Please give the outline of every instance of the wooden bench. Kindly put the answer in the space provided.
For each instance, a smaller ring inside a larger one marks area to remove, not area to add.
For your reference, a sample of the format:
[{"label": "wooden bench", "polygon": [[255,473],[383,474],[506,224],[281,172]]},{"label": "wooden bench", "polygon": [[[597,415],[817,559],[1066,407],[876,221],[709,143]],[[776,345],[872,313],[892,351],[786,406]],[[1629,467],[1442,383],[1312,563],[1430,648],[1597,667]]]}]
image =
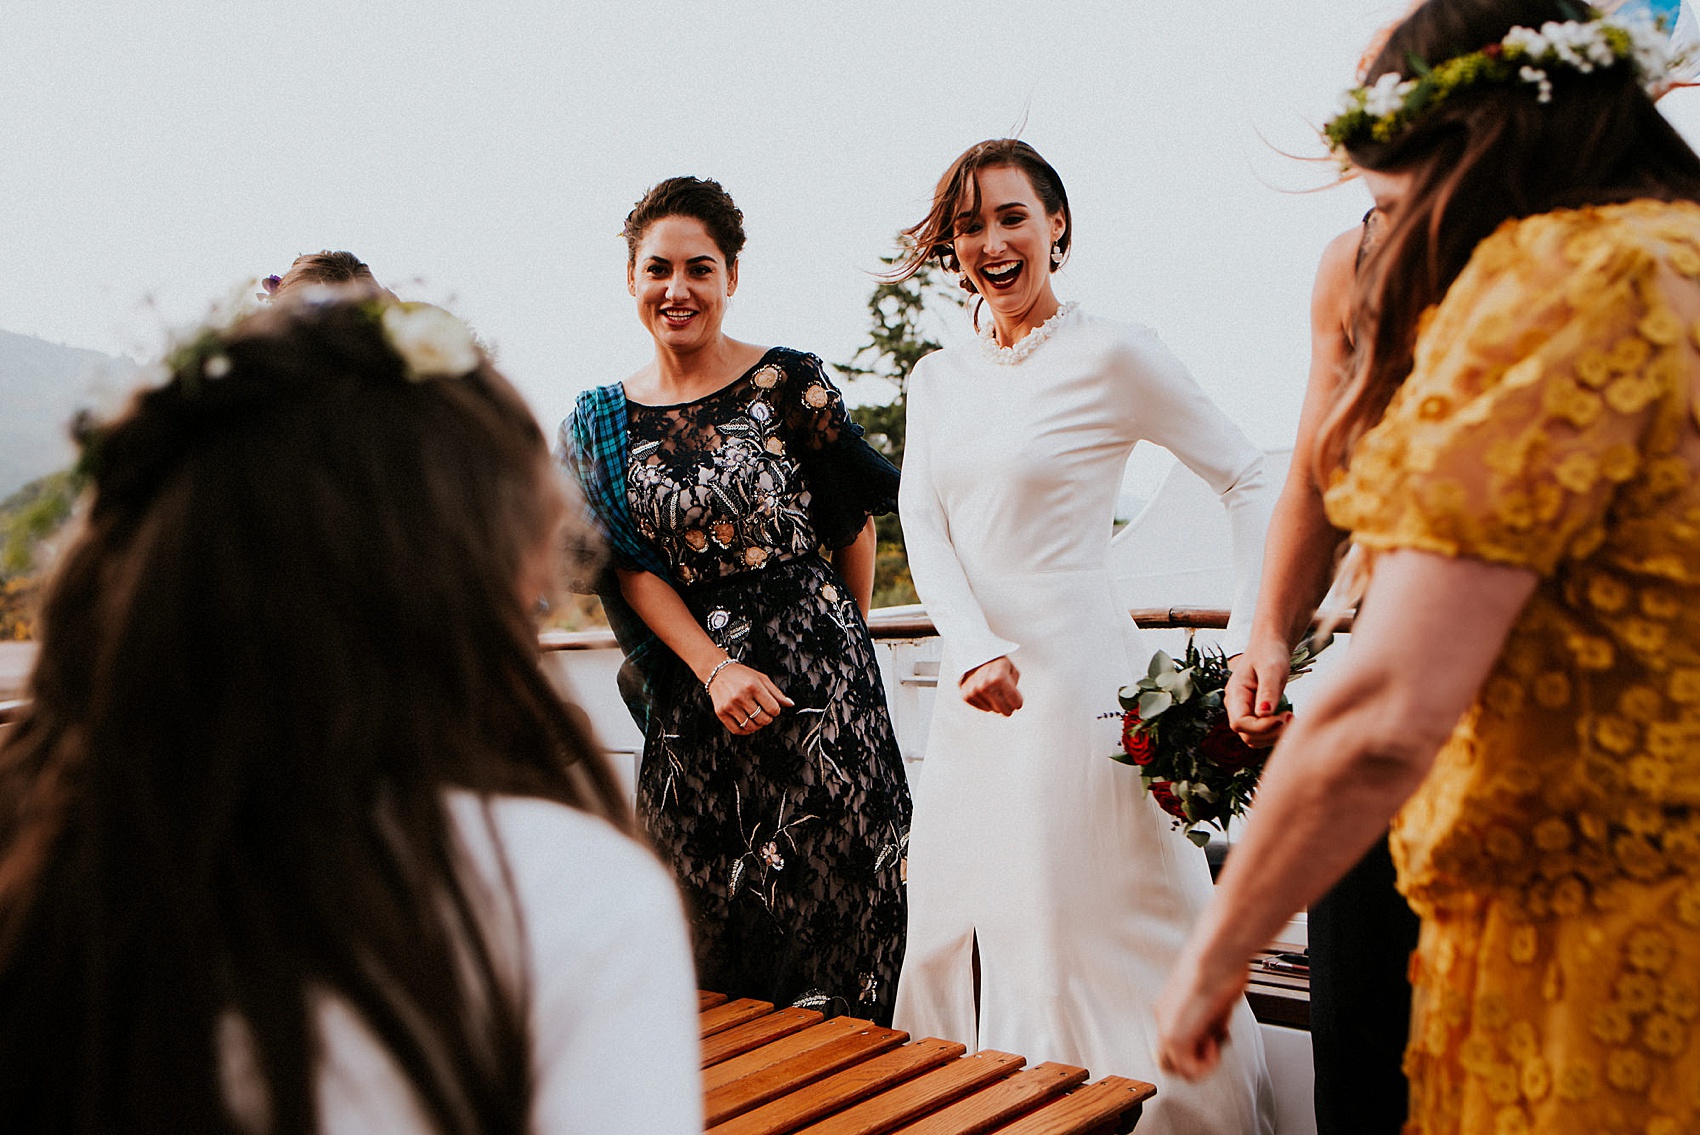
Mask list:
[{"label": "wooden bench", "polygon": [[887,1135],[1105,1135],[1131,1131],[1155,1086],[1112,1075],[1089,1085],[1086,1069],[1049,1062],[1028,1069],[1022,1056],[986,1050],[969,1056],[962,1044],[931,1038],[910,1041],[908,1034],[849,1017],[826,1019],[814,1009],[775,1009],[770,1003],[705,992],[699,994],[706,1122],[710,1135]]}]

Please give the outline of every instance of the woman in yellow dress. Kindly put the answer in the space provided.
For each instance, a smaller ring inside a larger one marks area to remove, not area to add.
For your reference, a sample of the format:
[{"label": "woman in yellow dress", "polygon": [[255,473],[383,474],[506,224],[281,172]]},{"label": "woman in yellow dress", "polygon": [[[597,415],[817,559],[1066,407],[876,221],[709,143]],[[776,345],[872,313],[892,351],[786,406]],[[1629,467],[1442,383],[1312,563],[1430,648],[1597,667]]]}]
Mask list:
[{"label": "woman in yellow dress", "polygon": [[1316,447],[1331,523],[1352,533],[1369,578],[1346,672],[1285,731],[1246,833],[1158,1008],[1164,1066],[1193,1075],[1215,1063],[1226,1013],[1245,984],[1246,959],[1363,853],[1395,811],[1392,844],[1402,889],[1424,922],[1413,965],[1410,1132],[1628,1132],[1661,1135],[1700,1130],[1700,424],[1700,161],[1651,103],[1671,64],[1658,31],[1556,1],[1430,0],[1403,22],[1325,133],[1370,182],[1389,227],[1357,281],[1355,368]]}]

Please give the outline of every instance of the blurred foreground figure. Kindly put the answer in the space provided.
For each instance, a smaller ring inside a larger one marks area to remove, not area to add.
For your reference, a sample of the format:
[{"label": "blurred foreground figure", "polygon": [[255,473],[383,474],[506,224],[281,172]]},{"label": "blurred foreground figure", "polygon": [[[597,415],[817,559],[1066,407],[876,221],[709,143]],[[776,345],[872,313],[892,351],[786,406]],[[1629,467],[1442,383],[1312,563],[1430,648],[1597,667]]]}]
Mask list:
[{"label": "blurred foreground figure", "polygon": [[1408,1132],[1686,1132],[1700,1129],[1700,481],[1700,355],[1700,160],[1660,115],[1650,97],[1669,82],[1671,62],[1660,31],[1555,0],[1430,0],[1404,21],[1324,133],[1367,181],[1388,224],[1355,280],[1355,363],[1314,449],[1330,523],[1351,534],[1370,570],[1346,673],[1285,730],[1251,821],[1158,1011],[1164,1065],[1190,1075],[1212,1066],[1251,953],[1361,856],[1395,812],[1391,845],[1401,888],[1422,920],[1406,1068],[1412,1084]]},{"label": "blurred foreground figure", "polygon": [[206,331],[167,360],[171,375],[109,426],[84,429],[89,511],[48,592],[31,708],[0,747],[0,1126],[30,1132],[700,1132],[695,1004],[679,903],[663,868],[628,838],[629,817],[576,712],[562,703],[539,669],[532,609],[551,581],[565,506],[540,432],[522,402],[449,313],[352,291],[275,305],[227,330]]}]

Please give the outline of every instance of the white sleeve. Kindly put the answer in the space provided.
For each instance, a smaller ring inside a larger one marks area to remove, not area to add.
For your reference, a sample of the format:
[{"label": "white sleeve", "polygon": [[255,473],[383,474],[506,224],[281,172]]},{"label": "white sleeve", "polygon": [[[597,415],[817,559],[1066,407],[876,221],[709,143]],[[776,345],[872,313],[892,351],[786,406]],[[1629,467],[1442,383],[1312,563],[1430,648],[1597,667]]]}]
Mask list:
[{"label": "white sleeve", "polygon": [[1130,371],[1120,384],[1136,398],[1130,412],[1139,436],[1164,447],[1217,492],[1228,514],[1235,586],[1229,624],[1221,645],[1229,657],[1247,646],[1261,577],[1264,546],[1279,489],[1268,473],[1264,455],[1207,396],[1184,365],[1153,332],[1141,332],[1121,358]]},{"label": "white sleeve", "polygon": [[930,465],[930,442],[935,425],[925,391],[923,358],[910,376],[906,406],[906,440],[899,494],[900,517],[911,576],[923,605],[960,670],[955,679],[988,661],[1015,653],[1019,645],[992,632],[957,556],[951,538],[949,520],[933,483]]},{"label": "white sleeve", "polygon": [[693,967],[680,900],[672,878],[651,854],[601,821],[564,809],[544,801],[511,799],[500,803],[500,825],[524,919],[530,964],[534,1083],[531,1130],[538,1135],[697,1135],[703,1130],[699,1032]]}]

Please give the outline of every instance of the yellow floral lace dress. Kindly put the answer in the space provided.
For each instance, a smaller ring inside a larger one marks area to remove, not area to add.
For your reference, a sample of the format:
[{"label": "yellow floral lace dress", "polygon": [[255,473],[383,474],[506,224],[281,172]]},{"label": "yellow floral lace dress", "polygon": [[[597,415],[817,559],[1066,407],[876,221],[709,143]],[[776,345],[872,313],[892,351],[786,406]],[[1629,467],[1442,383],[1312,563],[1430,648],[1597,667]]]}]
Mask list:
[{"label": "yellow floral lace dress", "polygon": [[1406,1066],[1413,1088],[1410,1132],[1574,1132],[1661,1135],[1700,1131],[1700,482],[1700,353],[1700,206],[1644,201],[1540,215],[1508,224],[1482,243],[1442,303],[1425,317],[1412,376],[1326,496],[1330,517],[1368,550],[1415,549],[1529,568],[1541,581],[1472,707],[1395,823],[1392,843],[1402,888],[1424,921],[1411,972],[1416,995]]}]

